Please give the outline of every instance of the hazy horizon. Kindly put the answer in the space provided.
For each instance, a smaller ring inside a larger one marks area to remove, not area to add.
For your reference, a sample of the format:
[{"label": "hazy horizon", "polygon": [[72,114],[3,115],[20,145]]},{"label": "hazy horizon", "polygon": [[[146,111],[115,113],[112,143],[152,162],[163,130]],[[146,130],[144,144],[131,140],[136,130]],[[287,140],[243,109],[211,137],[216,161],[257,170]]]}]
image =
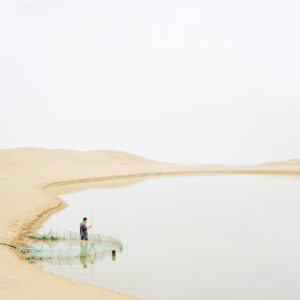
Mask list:
[{"label": "hazy horizon", "polygon": [[125,151],[162,161],[184,163],[208,163],[249,164],[300,157],[300,90],[299,86],[300,72],[300,2],[291,0],[283,1],[208,1],[132,0],[126,1],[58,0],[0,0],[0,78],[1,82],[0,95],[1,102],[0,119],[0,148],[27,147],[55,148],[84,150],[105,149]]}]

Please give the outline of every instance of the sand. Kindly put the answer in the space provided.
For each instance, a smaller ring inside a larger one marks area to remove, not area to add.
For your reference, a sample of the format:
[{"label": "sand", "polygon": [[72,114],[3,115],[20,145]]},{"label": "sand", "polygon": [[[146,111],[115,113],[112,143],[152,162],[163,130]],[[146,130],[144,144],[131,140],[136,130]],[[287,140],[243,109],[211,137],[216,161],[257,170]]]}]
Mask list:
[{"label": "sand", "polygon": [[[55,195],[58,193],[74,191],[98,185],[109,187],[115,184],[131,184],[150,176],[185,174],[230,174],[234,173],[281,174],[300,174],[300,159],[296,159],[282,162],[267,163],[255,166],[236,167],[219,165],[182,165],[161,163],[124,152],[99,150],[85,152],[69,150],[52,150],[36,148],[18,148],[14,149],[0,150],[0,242],[6,242],[21,245],[24,237],[31,231],[36,229],[45,219],[66,205]],[[4,246],[0,246],[0,300],[21,299],[70,299],[74,300],[86,298],[91,300],[98,299],[138,299],[131,296],[124,295],[104,288],[97,287],[49,273],[28,262],[15,250]]]}]

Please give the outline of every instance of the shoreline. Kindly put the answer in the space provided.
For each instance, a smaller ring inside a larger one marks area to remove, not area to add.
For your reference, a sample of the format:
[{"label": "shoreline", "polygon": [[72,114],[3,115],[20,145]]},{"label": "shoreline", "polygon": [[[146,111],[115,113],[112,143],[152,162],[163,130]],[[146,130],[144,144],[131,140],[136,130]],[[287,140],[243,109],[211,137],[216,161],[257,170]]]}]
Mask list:
[{"label": "shoreline", "polygon": [[[99,183],[127,180],[144,180],[152,177],[186,175],[210,175],[243,174],[290,175],[300,175],[300,160],[293,160],[285,162],[269,163],[255,166],[235,167],[216,165],[196,165],[192,166],[155,162],[135,155],[113,151],[94,151],[84,152],[68,150],[53,150],[29,148],[19,148],[21,149],[0,150],[0,163],[4,162],[4,171],[0,170],[0,192],[1,200],[0,205],[2,212],[9,211],[4,217],[0,212],[0,217],[5,220],[0,223],[1,233],[5,233],[5,238],[16,244],[24,240],[28,233],[39,227],[51,215],[67,206],[65,202],[56,195],[59,190],[72,192],[78,188],[83,190],[85,186]],[[47,299],[67,297],[74,299],[80,299],[84,296],[94,299],[137,299],[136,297],[124,295],[101,287],[94,286],[49,273],[40,269],[33,265],[20,259],[20,255],[16,255],[16,251],[2,247],[0,248],[1,257],[0,288],[0,299],[29,299],[33,297]],[[54,288],[46,294],[44,288],[49,284]]]},{"label": "shoreline", "polygon": [[[182,176],[211,176],[234,175],[263,175],[286,176],[290,175],[295,176],[300,175],[300,172],[291,173],[283,172],[279,172],[275,174],[272,172],[259,172],[240,171],[235,172],[231,171],[230,172],[226,171],[215,172],[217,171],[198,171],[166,172],[146,173],[142,173],[123,175],[119,176],[115,175],[107,177],[89,177],[76,180],[63,181],[59,182],[54,182],[42,187],[43,191],[50,193],[53,197],[57,198],[60,203],[56,206],[51,208],[44,211],[34,220],[27,225],[26,232],[20,233],[20,236],[13,242],[22,241],[27,246],[24,240],[27,236],[29,234],[36,231],[41,227],[44,222],[54,214],[68,207],[68,204],[66,203],[58,196],[61,193],[57,193],[58,189],[62,187],[64,188],[64,193],[73,193],[75,188],[77,188],[72,185],[84,185],[89,184],[102,183],[106,181],[114,182],[122,180],[133,179],[138,179],[147,180],[151,178],[165,177]],[[80,191],[84,189],[89,189],[90,187],[81,186]],[[97,184],[93,186],[97,186]]]}]

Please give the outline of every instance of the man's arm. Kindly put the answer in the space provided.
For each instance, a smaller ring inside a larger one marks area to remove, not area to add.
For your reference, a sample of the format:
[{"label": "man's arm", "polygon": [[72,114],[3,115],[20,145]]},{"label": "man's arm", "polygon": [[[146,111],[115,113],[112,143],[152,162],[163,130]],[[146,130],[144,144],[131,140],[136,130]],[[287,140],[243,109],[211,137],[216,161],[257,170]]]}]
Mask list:
[{"label": "man's arm", "polygon": [[91,225],[87,227],[87,230],[93,227],[91,226],[93,225]]}]

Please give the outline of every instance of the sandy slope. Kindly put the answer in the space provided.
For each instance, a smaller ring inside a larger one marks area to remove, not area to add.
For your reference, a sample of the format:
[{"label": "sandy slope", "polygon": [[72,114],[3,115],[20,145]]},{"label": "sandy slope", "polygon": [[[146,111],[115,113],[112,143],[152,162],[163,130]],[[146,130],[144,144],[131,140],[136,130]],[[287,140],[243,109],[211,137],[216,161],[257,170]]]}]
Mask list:
[{"label": "sandy slope", "polygon": [[[104,180],[109,183],[111,179],[126,178],[128,185],[132,179],[141,180],[141,176],[193,173],[243,173],[300,174],[300,160],[292,160],[284,162],[268,163],[256,166],[238,167],[233,167],[218,165],[207,165],[189,166],[160,163],[127,153],[114,151],[92,151],[84,152],[68,150],[52,150],[33,148],[18,148],[16,149],[0,150],[0,241],[13,243],[21,245],[22,237],[35,227],[53,212],[63,207],[62,201],[55,196],[55,192],[70,191],[80,189]],[[74,300],[85,297],[89,299],[135,299],[135,298],[105,289],[96,287],[45,272],[34,265],[23,260],[14,250],[0,246],[0,300],[19,299],[63,299],[68,298]]]}]

